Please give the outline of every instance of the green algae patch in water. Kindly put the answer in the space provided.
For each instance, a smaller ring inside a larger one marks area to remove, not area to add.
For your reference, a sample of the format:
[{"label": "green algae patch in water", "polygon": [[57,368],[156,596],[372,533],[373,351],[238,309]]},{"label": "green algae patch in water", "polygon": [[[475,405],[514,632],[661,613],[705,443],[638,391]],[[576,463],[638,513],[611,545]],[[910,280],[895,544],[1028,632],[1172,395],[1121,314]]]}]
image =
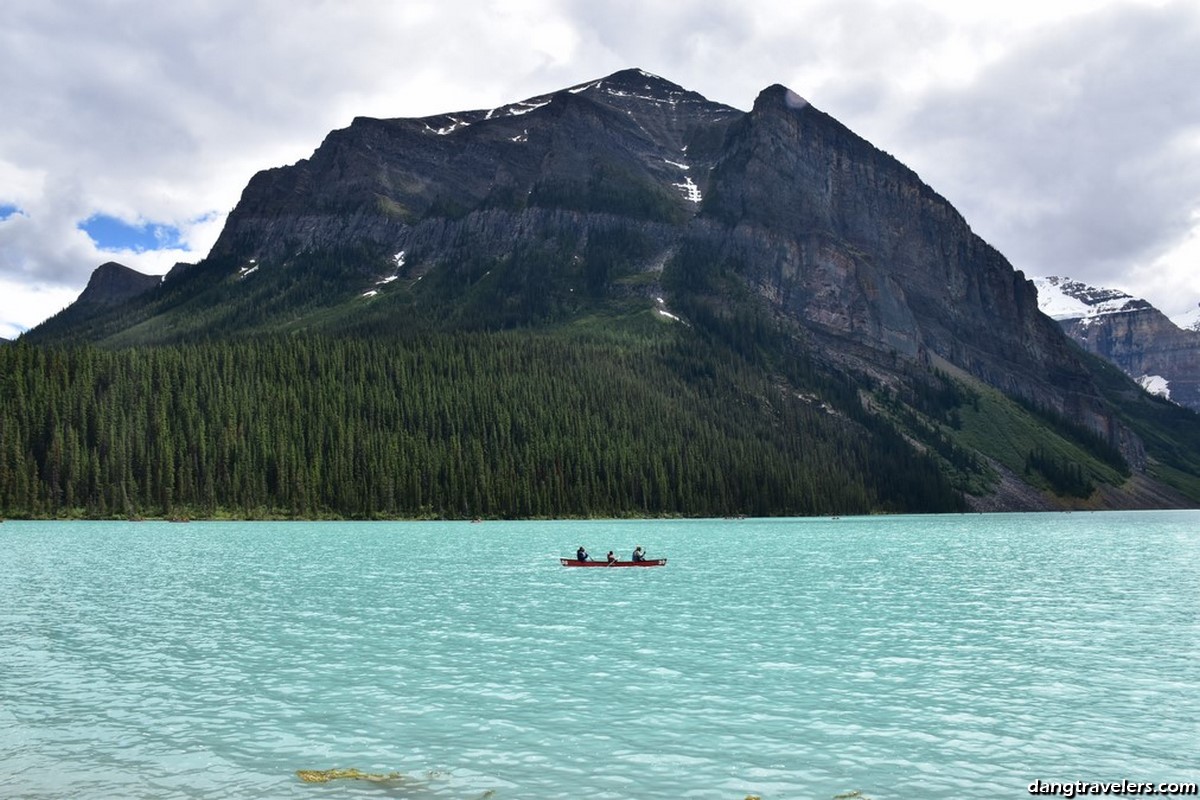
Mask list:
[{"label": "green algae patch in water", "polygon": [[[833,800],[871,800],[865,795],[861,791],[855,790],[848,792],[839,794],[834,796]],[[747,795],[744,800],[765,800],[759,795]]]},{"label": "green algae patch in water", "polygon": [[397,772],[385,773],[365,773],[353,768],[346,769],[312,770],[297,770],[296,775],[303,781],[307,783],[325,783],[335,780],[347,779],[352,780],[362,780],[377,783],[398,783],[403,781],[407,778],[403,773]]}]

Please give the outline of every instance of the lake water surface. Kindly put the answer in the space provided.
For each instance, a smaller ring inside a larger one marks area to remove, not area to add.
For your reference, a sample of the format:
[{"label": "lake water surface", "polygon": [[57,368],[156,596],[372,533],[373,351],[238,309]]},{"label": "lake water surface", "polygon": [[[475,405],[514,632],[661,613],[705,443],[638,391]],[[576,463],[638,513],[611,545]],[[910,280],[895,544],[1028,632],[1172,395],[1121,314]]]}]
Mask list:
[{"label": "lake water surface", "polygon": [[[1197,781],[1200,777],[1200,511],[759,520],[425,523],[5,523],[0,526],[0,796],[22,798],[596,798],[829,799],[854,790],[873,800],[1028,797],[1032,781]],[[582,543],[595,555],[613,548],[624,557],[638,544],[670,563],[655,569],[563,569],[557,562]],[[303,783],[296,771],[336,768],[405,775],[400,781]]]}]

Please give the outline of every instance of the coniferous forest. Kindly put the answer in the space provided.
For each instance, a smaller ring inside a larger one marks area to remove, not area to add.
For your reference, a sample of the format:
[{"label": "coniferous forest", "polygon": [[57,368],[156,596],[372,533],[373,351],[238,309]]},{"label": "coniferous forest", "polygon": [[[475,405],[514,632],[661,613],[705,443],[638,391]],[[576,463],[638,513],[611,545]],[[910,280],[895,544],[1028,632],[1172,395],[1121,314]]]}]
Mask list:
[{"label": "coniferous forest", "polygon": [[[775,515],[960,510],[963,502],[931,461],[870,415],[834,411],[816,394],[772,377],[727,349],[696,350],[683,336],[551,335],[523,330],[427,334],[407,339],[301,336],[264,337],[113,350],[86,346],[0,346],[0,515],[12,517],[473,518]],[[856,409],[853,386],[826,377],[818,388],[822,396],[848,395],[833,407]]]}]

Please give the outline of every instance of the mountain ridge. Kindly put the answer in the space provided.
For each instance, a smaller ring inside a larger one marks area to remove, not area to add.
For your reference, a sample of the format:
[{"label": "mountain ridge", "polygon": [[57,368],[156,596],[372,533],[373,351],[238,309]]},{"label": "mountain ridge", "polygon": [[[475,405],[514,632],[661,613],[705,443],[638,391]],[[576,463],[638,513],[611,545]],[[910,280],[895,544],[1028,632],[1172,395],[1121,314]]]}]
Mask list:
[{"label": "mountain ridge", "polygon": [[[700,118],[717,121],[741,113],[691,94],[664,80],[653,78],[660,94],[640,95],[630,91],[641,71],[624,70],[606,78],[501,107],[499,117],[494,110],[451,113],[415,119],[356,118],[349,128],[332,132],[312,156],[291,166],[261,172],[251,180],[211,254],[263,260],[279,256],[283,248],[319,248],[348,235],[369,241],[392,253],[413,250],[419,231],[405,238],[394,223],[458,218],[472,211],[521,207],[536,191],[551,196],[593,172],[597,161],[639,167],[634,177],[662,190],[660,215],[687,214],[687,205],[669,201],[685,192],[667,187],[680,180],[680,170],[667,159],[692,148],[689,161],[712,145],[693,141],[694,131],[679,123],[677,94],[687,98],[689,119]],[[310,211],[323,205],[329,212],[305,215],[301,225],[271,231],[259,203],[278,213],[281,194]],[[616,152],[572,148],[566,139],[575,136],[616,146]],[[315,185],[313,174],[333,174],[337,192],[330,193],[328,180]],[[669,135],[668,147],[656,141],[649,130]],[[246,238],[257,242],[252,252],[238,242]],[[342,213],[350,206],[359,219],[346,220]],[[631,106],[640,108],[640,118],[630,123]],[[374,215],[374,225],[362,218]]]}]

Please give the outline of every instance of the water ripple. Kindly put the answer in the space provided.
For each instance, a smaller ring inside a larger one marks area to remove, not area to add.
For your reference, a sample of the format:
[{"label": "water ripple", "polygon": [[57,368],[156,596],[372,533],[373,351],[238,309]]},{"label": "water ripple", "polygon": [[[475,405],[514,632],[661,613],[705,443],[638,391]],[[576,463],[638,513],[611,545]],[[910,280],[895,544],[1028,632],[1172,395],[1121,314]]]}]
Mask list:
[{"label": "water ripple", "polygon": [[[330,783],[322,797],[501,798],[826,798],[855,789],[874,799],[1019,797],[1032,780],[1196,780],[1200,754],[1200,514],[1017,515],[860,519],[552,523],[188,524],[4,523],[0,536],[0,773],[11,796],[37,798],[137,798],[312,797],[295,770],[344,767],[409,776],[398,784]],[[645,544],[672,557],[668,568],[648,570],[563,570],[556,559],[581,543],[599,552]]]}]

